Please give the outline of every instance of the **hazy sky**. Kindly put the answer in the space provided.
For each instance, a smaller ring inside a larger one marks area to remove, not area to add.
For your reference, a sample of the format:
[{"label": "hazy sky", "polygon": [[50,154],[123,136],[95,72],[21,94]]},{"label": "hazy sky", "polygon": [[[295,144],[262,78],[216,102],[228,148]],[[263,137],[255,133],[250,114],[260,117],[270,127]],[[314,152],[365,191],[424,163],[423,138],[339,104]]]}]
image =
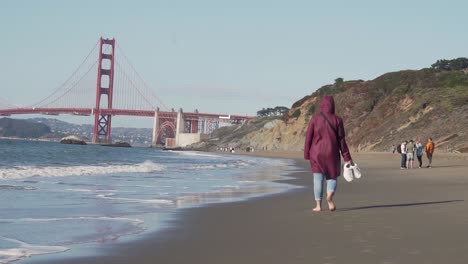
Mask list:
[{"label": "hazy sky", "polygon": [[[262,107],[291,106],[294,102],[325,84],[333,83],[335,78],[370,80],[390,71],[428,67],[439,58],[468,57],[468,38],[466,22],[467,1],[396,0],[388,1],[323,1],[307,0],[301,1],[247,0],[225,1],[218,0],[118,1],[43,1],[2,0],[0,6],[0,97],[14,104],[25,105],[34,103],[47,96],[72,73],[101,36],[115,38],[140,74],[167,106],[191,111],[196,108],[201,112],[255,115]],[[129,126],[151,126],[153,121],[133,121],[115,116],[113,124]],[[80,119],[82,123],[93,123],[93,118]],[[76,117],[61,116],[61,119],[73,121]]]}]

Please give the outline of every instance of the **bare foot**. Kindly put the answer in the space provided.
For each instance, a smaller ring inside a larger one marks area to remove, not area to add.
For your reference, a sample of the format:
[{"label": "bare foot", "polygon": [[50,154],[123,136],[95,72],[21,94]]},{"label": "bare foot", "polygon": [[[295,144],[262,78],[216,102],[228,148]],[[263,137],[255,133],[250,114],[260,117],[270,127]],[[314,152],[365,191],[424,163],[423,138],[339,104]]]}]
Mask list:
[{"label": "bare foot", "polygon": [[333,197],[334,193],[332,192],[327,194],[327,200],[326,198],[328,205],[329,211],[335,211],[336,209],[336,207],[332,199],[333,199]]},{"label": "bare foot", "polygon": [[316,207],[311,211],[316,212],[320,212],[321,210],[321,208],[320,207]]}]

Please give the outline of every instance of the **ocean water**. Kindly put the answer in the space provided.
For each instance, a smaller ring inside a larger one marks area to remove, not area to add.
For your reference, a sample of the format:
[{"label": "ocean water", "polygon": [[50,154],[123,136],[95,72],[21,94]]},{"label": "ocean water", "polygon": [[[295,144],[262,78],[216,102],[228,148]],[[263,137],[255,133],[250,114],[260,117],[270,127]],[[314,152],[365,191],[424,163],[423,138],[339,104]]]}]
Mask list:
[{"label": "ocean water", "polygon": [[0,139],[0,263],[9,263],[22,258],[38,255],[60,253],[88,243],[111,243],[121,238],[157,230],[165,226],[160,220],[182,208],[200,206],[210,203],[233,201],[286,190],[293,187],[288,185],[272,182],[287,175],[288,170],[293,170],[292,161],[219,153],[189,152],[175,152],[146,148],[118,148],[93,145],[66,145],[50,142],[37,142]]}]

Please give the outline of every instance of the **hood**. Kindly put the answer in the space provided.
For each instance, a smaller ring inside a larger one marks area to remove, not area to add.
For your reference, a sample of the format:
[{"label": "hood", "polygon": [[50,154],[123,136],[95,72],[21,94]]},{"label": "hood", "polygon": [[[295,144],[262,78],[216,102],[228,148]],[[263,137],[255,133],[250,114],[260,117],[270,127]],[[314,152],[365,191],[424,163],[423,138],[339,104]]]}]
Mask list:
[{"label": "hood", "polygon": [[328,113],[335,114],[335,105],[334,101],[333,96],[324,96],[322,99],[320,107],[320,111],[324,113]]}]

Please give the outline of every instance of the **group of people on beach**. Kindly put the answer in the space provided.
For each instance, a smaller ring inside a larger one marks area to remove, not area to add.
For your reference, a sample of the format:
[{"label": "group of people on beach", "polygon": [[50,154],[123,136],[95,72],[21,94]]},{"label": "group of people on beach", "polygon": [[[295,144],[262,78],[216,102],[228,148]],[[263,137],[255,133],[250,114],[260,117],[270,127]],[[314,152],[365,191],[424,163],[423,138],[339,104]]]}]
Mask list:
[{"label": "group of people on beach", "polygon": [[396,150],[401,156],[401,169],[414,169],[414,156],[416,155],[419,164],[418,169],[423,167],[422,157],[423,159],[423,152],[425,152],[428,160],[427,168],[432,168],[432,157],[435,149],[435,145],[432,139],[433,138],[429,138],[427,143],[424,145],[420,140],[416,143],[412,140],[402,142],[402,143],[395,147],[393,145],[392,149],[393,154]]},{"label": "group of people on beach", "polygon": [[235,148],[233,147],[221,147],[217,149],[218,151],[225,152],[235,153]]},{"label": "group of people on beach", "polygon": [[[240,148],[228,147],[220,147],[216,149],[219,151],[223,152],[227,152],[234,153],[238,150],[242,150]],[[245,152],[254,152],[254,148],[252,147],[247,147],[246,149],[245,147]]]}]

